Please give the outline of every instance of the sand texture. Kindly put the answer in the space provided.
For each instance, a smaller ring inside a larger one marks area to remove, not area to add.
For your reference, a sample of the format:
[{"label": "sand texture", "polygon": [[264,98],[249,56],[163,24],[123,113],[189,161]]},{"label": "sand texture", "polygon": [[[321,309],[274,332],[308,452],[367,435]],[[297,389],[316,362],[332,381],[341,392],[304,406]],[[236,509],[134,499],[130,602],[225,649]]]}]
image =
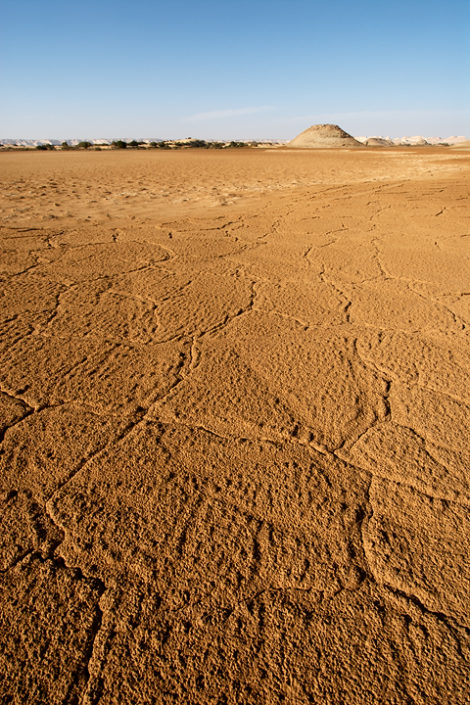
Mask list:
[{"label": "sand texture", "polygon": [[470,702],[470,443],[470,264],[469,153],[457,148],[302,151],[1,153],[0,426],[0,702],[46,705],[455,705]]}]

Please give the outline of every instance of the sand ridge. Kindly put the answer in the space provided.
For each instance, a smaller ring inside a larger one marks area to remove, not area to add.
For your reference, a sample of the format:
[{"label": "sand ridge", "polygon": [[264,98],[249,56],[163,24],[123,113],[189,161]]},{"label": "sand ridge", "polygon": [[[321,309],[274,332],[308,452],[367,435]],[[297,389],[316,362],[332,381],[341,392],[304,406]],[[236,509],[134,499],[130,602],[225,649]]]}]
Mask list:
[{"label": "sand ridge", "polygon": [[463,703],[470,698],[469,547],[470,254],[468,186],[470,159],[465,151],[379,150],[271,151],[147,153],[2,154],[0,399],[1,479],[0,586],[1,694],[6,703],[186,703],[190,704],[367,703]]}]

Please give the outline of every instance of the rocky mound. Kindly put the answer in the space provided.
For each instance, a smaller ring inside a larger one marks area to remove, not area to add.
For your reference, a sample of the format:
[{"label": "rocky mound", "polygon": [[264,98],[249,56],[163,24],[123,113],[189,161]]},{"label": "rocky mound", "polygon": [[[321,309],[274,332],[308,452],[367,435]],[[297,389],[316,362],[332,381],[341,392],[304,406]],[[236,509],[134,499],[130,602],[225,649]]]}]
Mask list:
[{"label": "rocky mound", "polygon": [[393,139],[393,144],[400,146],[425,146],[429,144],[425,138],[419,135],[420,136],[406,136],[401,138],[397,138]]},{"label": "rocky mound", "polygon": [[367,146],[393,146],[393,141],[389,139],[380,137],[371,137],[366,139],[363,143]]},{"label": "rocky mound", "polygon": [[331,124],[319,124],[310,127],[301,133],[290,142],[286,146],[297,148],[326,148],[353,147],[362,146],[359,142],[337,125]]}]

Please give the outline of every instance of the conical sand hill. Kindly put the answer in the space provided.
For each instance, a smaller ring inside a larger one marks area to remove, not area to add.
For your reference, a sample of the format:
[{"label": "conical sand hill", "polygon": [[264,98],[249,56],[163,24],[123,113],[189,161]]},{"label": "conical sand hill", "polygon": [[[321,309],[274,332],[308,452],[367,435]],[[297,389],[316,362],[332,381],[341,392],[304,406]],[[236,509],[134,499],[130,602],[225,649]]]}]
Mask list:
[{"label": "conical sand hill", "polygon": [[363,146],[356,140],[337,125],[331,124],[319,124],[310,127],[301,133],[290,142],[286,146],[297,148],[327,148],[352,147]]}]

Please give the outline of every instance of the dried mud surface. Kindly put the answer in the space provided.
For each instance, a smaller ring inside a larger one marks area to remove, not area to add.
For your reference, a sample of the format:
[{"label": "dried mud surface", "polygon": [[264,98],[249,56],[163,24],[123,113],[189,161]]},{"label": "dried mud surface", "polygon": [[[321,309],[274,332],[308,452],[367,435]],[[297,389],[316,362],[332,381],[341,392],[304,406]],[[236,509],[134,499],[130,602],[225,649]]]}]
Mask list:
[{"label": "dried mud surface", "polygon": [[327,151],[1,154],[0,425],[0,693],[1,703],[107,705],[121,704],[254,705],[288,704],[367,705],[457,704],[470,701],[470,487],[469,419],[470,415],[470,242],[468,154],[455,150]]}]

